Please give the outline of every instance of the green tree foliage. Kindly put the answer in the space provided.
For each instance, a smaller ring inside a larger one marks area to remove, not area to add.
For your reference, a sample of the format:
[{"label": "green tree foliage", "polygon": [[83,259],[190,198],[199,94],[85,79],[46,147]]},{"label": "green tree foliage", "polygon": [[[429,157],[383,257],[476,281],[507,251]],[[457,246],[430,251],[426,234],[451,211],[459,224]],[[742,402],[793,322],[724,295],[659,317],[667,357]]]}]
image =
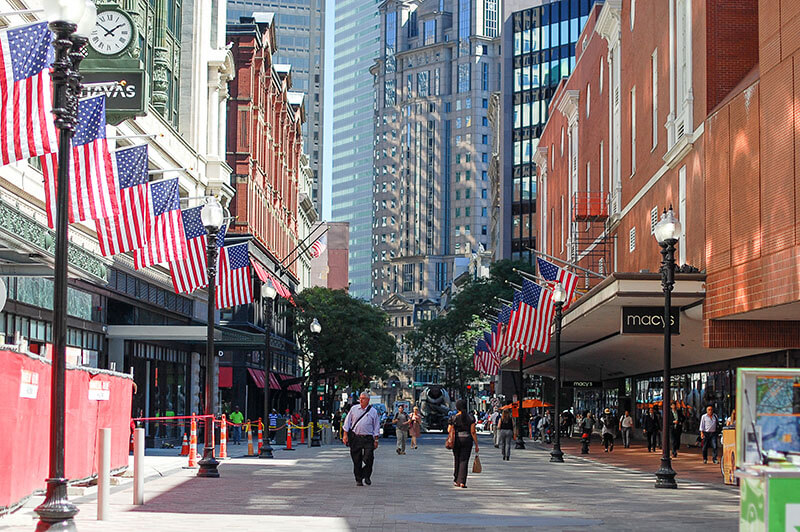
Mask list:
[{"label": "green tree foliage", "polygon": [[[307,369],[312,382],[316,382],[321,374],[329,375],[336,374],[336,382],[343,386],[363,387],[372,377],[382,377],[396,365],[396,342],[389,333],[389,320],[385,312],[361,300],[353,298],[343,290],[332,290],[321,286],[304,289],[296,298],[295,320],[298,343],[307,363]],[[310,326],[315,317],[323,329],[316,335],[310,331]]]},{"label": "green tree foliage", "polygon": [[533,268],[526,262],[503,260],[492,264],[489,279],[473,279],[467,282],[450,301],[444,312],[432,320],[422,322],[418,328],[405,336],[404,341],[413,354],[412,358],[415,364],[423,367],[444,369],[444,385],[452,390],[457,390],[464,396],[466,384],[478,376],[473,365],[474,348],[477,341],[490,327],[489,319],[493,318],[498,313],[494,310],[502,304],[495,298],[500,298],[509,301],[513,299],[513,289],[509,282],[520,286],[523,278],[513,269],[533,273]]}]

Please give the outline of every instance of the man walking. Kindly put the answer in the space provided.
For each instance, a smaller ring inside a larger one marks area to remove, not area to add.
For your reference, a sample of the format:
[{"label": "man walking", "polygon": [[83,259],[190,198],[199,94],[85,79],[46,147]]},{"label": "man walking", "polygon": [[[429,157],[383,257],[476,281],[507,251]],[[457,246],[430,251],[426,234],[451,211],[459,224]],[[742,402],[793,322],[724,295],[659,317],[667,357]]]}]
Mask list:
[{"label": "man walking", "polygon": [[494,410],[489,419],[490,425],[493,432],[493,443],[495,448],[499,448],[499,430],[498,426],[500,417],[500,414],[498,410]]},{"label": "man walking", "polygon": [[643,417],[642,422],[643,431],[647,437],[648,447],[648,452],[652,452],[656,451],[658,431],[658,419],[654,412],[654,408],[651,406],[648,410],[647,414]]},{"label": "man walking", "polygon": [[350,447],[350,452],[354,467],[354,474],[357,486],[361,486],[365,483],[371,486],[371,476],[373,468],[374,450],[379,446],[380,428],[380,417],[376,409],[371,408],[369,393],[362,392],[359,398],[359,404],[352,406],[345,420],[343,428],[343,443]]},{"label": "man walking", "polygon": [[278,419],[278,415],[277,410],[273,409],[269,415],[269,426],[267,432],[270,444],[274,443],[275,433],[277,429]]},{"label": "man walking", "polygon": [[672,456],[677,458],[677,451],[679,448],[684,420],[684,416],[681,410],[678,409],[675,401],[671,401],[670,419],[671,421],[670,428],[671,432],[670,434],[672,450]]},{"label": "man walking", "polygon": [[396,452],[400,455],[406,455],[405,449],[408,436],[409,426],[409,416],[404,411],[404,405],[398,405],[398,411],[392,422],[396,426],[397,446]]},{"label": "man walking", "polygon": [[717,457],[718,451],[716,438],[719,421],[717,417],[713,412],[713,406],[709,405],[706,410],[706,414],[701,417],[699,430],[702,442],[702,446],[703,464],[707,463],[708,453],[708,448],[710,445],[713,449],[713,463],[717,464]]},{"label": "man walking", "polygon": [[632,428],[633,430],[633,420],[630,415],[629,411],[626,410],[624,414],[620,419],[619,426],[620,431],[622,435],[624,449],[630,447]]},{"label": "man walking", "polygon": [[233,429],[233,441],[235,445],[239,445],[241,441],[242,429],[242,422],[244,421],[244,417],[240,410],[240,406],[236,405],[233,412],[232,412],[229,417],[230,422],[234,424]]}]

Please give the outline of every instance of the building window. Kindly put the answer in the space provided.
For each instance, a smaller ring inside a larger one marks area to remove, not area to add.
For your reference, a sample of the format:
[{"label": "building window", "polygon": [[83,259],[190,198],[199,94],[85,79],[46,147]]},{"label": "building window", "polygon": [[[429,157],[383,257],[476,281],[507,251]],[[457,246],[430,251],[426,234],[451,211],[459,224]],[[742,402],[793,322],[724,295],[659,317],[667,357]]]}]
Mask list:
[{"label": "building window", "polygon": [[457,189],[456,192],[456,200],[460,200],[461,198],[460,189]]},{"label": "building window", "polygon": [[488,100],[487,98],[483,98],[482,101],[482,108],[487,109],[488,109]]},{"label": "building window", "polygon": [[[413,291],[414,279],[414,268],[413,264],[403,264],[403,292]],[[410,323],[410,316],[408,319]]]},{"label": "building window", "polygon": [[585,101],[586,111],[586,117],[588,118],[590,114],[590,106],[591,92],[591,88],[590,84],[587,83],[586,92],[586,98],[585,96],[586,102]]},{"label": "building window", "polygon": [[467,188],[466,190],[465,188],[465,199],[470,199],[471,195],[471,189]]},{"label": "building window", "polygon": [[635,226],[630,229],[629,234],[629,252],[633,252],[635,250],[636,246],[636,230]]},{"label": "building window", "polygon": [[432,20],[428,20],[424,22],[424,45],[430,45],[436,43],[436,20],[434,19]]},{"label": "building window", "polygon": [[481,235],[487,235],[488,231],[487,225],[482,225],[481,228]]},{"label": "building window", "polygon": [[600,58],[599,73],[599,92],[601,95],[603,91],[604,81],[604,59]]},{"label": "building window", "polygon": [[659,220],[658,214],[659,214],[657,205],[651,210],[650,217],[650,222],[651,234],[654,234],[654,229]]},{"label": "building window", "polygon": [[489,91],[489,63],[483,63],[482,68],[482,91]]},{"label": "building window", "polygon": [[658,51],[656,48],[651,57],[651,71],[652,115],[652,149],[656,149],[658,138]]},{"label": "building window", "polygon": [[483,199],[487,199],[488,197],[488,191],[486,188],[482,188],[481,191],[481,198]]},{"label": "building window", "polygon": [[462,63],[458,65],[458,93],[470,91],[470,67],[471,67],[470,63]]},{"label": "building window", "polygon": [[482,144],[488,144],[488,135],[483,134],[481,138],[482,138]]},{"label": "building window", "polygon": [[387,107],[396,105],[395,79],[385,79],[384,105]]},{"label": "building window", "polygon": [[465,207],[465,217],[470,217],[470,212],[471,208],[469,207]]},{"label": "building window", "polygon": [[497,36],[498,32],[498,0],[484,0],[484,25],[483,32],[484,36],[492,38]]},{"label": "building window", "polygon": [[635,86],[631,89],[630,98],[631,102],[630,104],[631,108],[630,109],[631,121],[630,125],[631,131],[631,175],[635,174],[636,170],[636,88]]},{"label": "building window", "polygon": [[481,212],[481,216],[486,217],[488,215],[487,212],[487,207],[482,207]]},{"label": "building window", "polygon": [[471,4],[470,0],[458,0],[459,12],[459,40],[466,40],[469,38],[471,30],[470,26]]},{"label": "building window", "polygon": [[386,18],[386,43],[385,47],[386,63],[385,71],[388,73],[396,70],[395,54],[396,50],[396,34],[397,30],[396,25],[397,12],[387,12],[385,16]]},{"label": "building window", "polygon": [[417,73],[417,89],[419,97],[427,97],[429,94],[429,71],[425,71]]},{"label": "building window", "polygon": [[483,181],[484,181],[488,179],[488,172],[486,171],[482,171],[481,176]]},{"label": "building window", "polygon": [[458,218],[461,216],[461,209],[460,207],[456,207],[455,212],[455,217]]}]

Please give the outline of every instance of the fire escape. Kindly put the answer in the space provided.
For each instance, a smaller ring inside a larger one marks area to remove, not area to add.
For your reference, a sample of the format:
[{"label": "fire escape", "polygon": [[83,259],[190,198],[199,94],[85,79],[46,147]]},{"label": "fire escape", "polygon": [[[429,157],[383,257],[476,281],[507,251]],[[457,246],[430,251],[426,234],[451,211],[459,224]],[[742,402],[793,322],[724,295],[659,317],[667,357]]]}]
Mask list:
[{"label": "fire escape", "polygon": [[[601,192],[589,192],[583,191],[574,193],[572,199],[572,218],[570,240],[570,256],[569,260],[587,269],[603,275],[609,275],[613,270],[613,247],[615,235],[606,235],[606,223],[609,217],[609,203],[606,194]],[[583,274],[583,281],[579,283],[578,288],[587,290],[599,283],[601,279],[587,274]]]}]

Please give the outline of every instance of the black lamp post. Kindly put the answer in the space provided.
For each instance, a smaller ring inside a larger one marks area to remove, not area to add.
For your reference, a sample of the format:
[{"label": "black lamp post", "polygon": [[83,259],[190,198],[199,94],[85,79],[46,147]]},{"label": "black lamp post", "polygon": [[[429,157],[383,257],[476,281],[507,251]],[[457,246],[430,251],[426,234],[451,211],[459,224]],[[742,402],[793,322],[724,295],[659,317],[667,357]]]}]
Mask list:
[{"label": "black lamp post", "polygon": [[214,378],[216,374],[217,360],[214,344],[214,326],[216,301],[217,247],[217,235],[224,221],[224,210],[215,197],[210,197],[201,210],[201,220],[208,233],[207,242],[208,305],[207,318],[207,332],[204,425],[204,449],[202,459],[198,462],[199,468],[197,477],[219,478],[218,467],[219,463],[215,457],[214,428],[214,417],[216,410],[216,392],[214,384]]},{"label": "black lamp post", "polygon": [[73,519],[79,509],[68,500],[65,473],[65,400],[67,317],[67,297],[69,185],[68,170],[71,163],[71,145],[77,123],[78,102],[81,91],[79,65],[83,58],[88,35],[94,27],[96,19],[96,9],[92,2],[63,3],[56,0],[43,0],[43,6],[54,35],[55,60],[52,64],[52,77],[54,89],[54,123],[60,133],[58,148],[56,234],[53,299],[53,346],[51,376],[49,467],[45,501],[35,509],[40,518],[36,530],[76,530]]},{"label": "black lamp post", "polygon": [[517,431],[518,437],[515,443],[515,449],[526,449],[523,437],[523,413],[524,389],[524,371],[523,364],[525,353],[521,348],[519,354],[519,372],[520,376],[519,380],[518,397],[518,404]]},{"label": "black lamp post", "polygon": [[[317,397],[317,383],[316,380],[312,383],[312,410],[311,414],[312,424],[312,437],[310,443],[310,447],[319,447],[321,444],[320,437],[320,433],[318,425],[318,416],[317,411],[318,403],[316,399]],[[322,329],[321,325],[315,317],[313,321],[310,325],[310,331],[316,335],[320,333]]]},{"label": "black lamp post", "polygon": [[660,220],[654,228],[654,234],[661,248],[662,260],[661,271],[664,296],[664,359],[662,397],[662,450],[661,465],[656,474],[656,488],[678,488],[675,480],[676,472],[672,469],[670,454],[670,442],[671,414],[669,404],[671,393],[670,387],[671,371],[671,294],[674,284],[675,260],[675,246],[682,234],[682,229],[679,221],[674,215],[672,206],[665,210]]},{"label": "black lamp post", "polygon": [[560,404],[561,382],[561,360],[560,362],[561,348],[560,341],[561,337],[562,317],[563,306],[566,300],[566,292],[562,285],[558,283],[553,290],[553,299],[555,307],[555,349],[556,371],[555,394],[555,411],[554,422],[555,438],[550,460],[552,462],[564,462],[563,455],[560,444],[560,418],[561,408]]},{"label": "black lamp post", "polygon": [[259,458],[273,458],[273,450],[270,444],[270,376],[272,364],[271,338],[273,315],[273,305],[277,292],[270,280],[269,280],[261,286],[261,295],[266,308],[265,317],[265,365],[264,419],[266,426],[266,436],[259,454]]}]

